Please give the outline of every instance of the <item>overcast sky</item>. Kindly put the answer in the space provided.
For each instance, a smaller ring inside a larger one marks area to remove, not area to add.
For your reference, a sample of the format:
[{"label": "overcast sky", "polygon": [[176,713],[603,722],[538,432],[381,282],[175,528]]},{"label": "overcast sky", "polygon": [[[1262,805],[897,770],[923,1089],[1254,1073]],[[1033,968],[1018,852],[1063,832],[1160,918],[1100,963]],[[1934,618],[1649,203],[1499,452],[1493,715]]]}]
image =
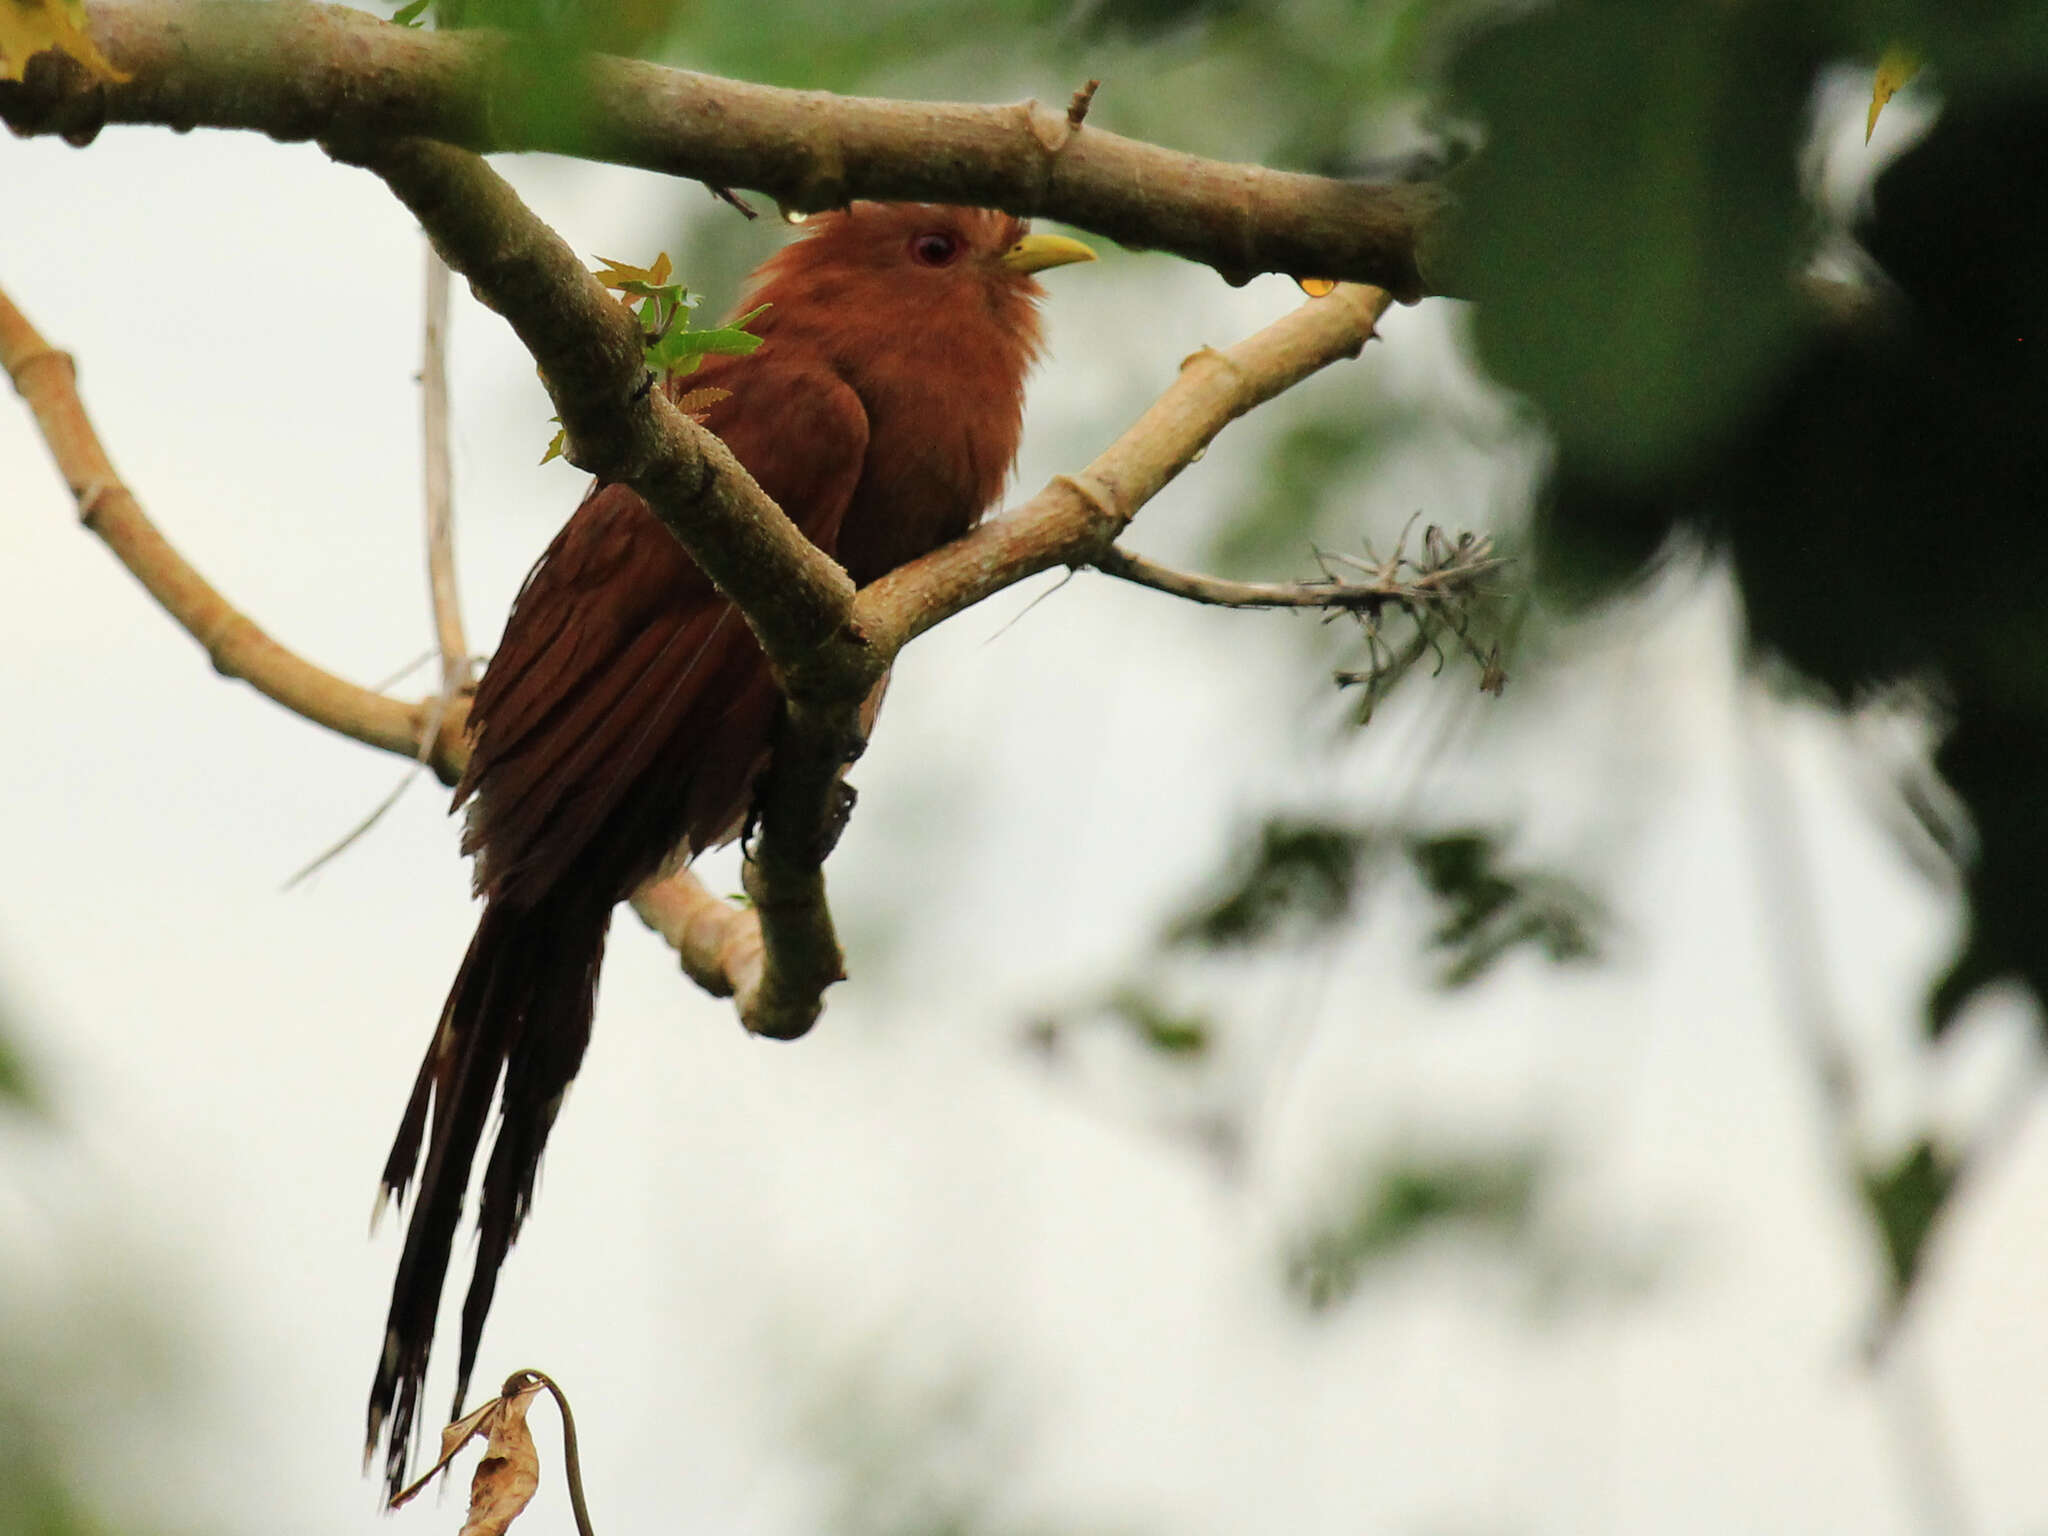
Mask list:
[{"label": "overcast sky", "polygon": [[[1874,1139],[1983,1118],[2030,1049],[2019,1005],[1981,1007],[1939,1073],[1921,1059],[1914,1008],[1955,933],[1955,912],[1876,827],[1871,740],[1740,680],[1733,596],[1711,574],[1585,636],[1576,668],[1481,711],[1451,672],[1343,743],[1318,663],[1289,619],[1197,611],[1092,577],[1005,594],[914,647],[860,772],[861,807],[830,871],[854,967],[812,1039],[752,1043],[627,914],[615,923],[594,1046],[552,1140],[536,1214],[504,1273],[479,1379],[539,1365],[571,1390],[599,1528],[783,1535],[846,1529],[850,1444],[894,1445],[892,1486],[980,1487],[999,1529],[1151,1533],[1920,1531],[1890,1384],[1857,1363],[1878,1287],[1870,1236],[1847,1200],[1787,1004],[1800,975],[1817,976],[1869,1075]],[[317,731],[216,675],[76,520],[23,410],[0,413],[0,993],[55,1108],[54,1130],[8,1132],[0,1189],[0,1302],[13,1367],[73,1429],[70,1456],[102,1498],[167,1530],[355,1532],[374,1506],[356,1455],[397,1237],[364,1235],[377,1170],[474,915],[440,788],[420,782],[371,835],[299,889],[281,886],[397,782],[400,763]],[[419,235],[371,177],[254,137],[111,130],[86,153],[49,142],[0,142],[0,285],[81,366],[85,400],[124,478],[183,553],[284,644],[365,683],[398,670],[430,644],[418,543]],[[1020,1026],[1121,976],[1235,832],[1275,803],[1521,824],[1525,851],[1580,867],[1626,918],[1603,967],[1561,974],[1527,958],[1447,1002],[1416,955],[1426,920],[1397,886],[1335,957],[1229,982],[1229,1058],[1193,1085],[1103,1040],[1052,1072],[1018,1046]],[[1956,1215],[1907,1343],[1974,1532],[2048,1529],[2040,1382],[2048,1376],[2048,1143],[2031,1120]],[[1545,1230],[1587,1270],[1559,1301],[1523,1268],[1448,1242],[1386,1272],[1334,1315],[1306,1317],[1278,1283],[1285,1241],[1375,1148],[1545,1145],[1559,1170]],[[1160,256],[1050,274],[1051,364],[1034,384],[1020,484],[1081,464],[1204,342],[1229,343],[1300,300],[1277,278],[1241,289]],[[462,297],[453,336],[462,584],[478,648],[490,645],[518,579],[581,492],[579,473],[539,459],[549,408],[503,325]],[[677,218],[731,218],[694,188],[612,170],[513,160],[505,170],[581,252],[639,259],[676,244]],[[1395,314],[1366,358],[1316,388],[1486,413],[1440,306]],[[1399,459],[1358,495],[1362,530],[1511,503],[1529,462]],[[1791,789],[1821,941],[1785,971],[1779,899],[1758,871],[1757,762]],[[1257,468],[1248,424],[1143,514],[1137,545],[1183,559]],[[1243,1160],[1224,1171],[1175,1122],[1224,1111],[1248,1128]],[[546,1409],[534,1531],[567,1527]],[[400,1514],[397,1530],[453,1530],[461,1499]]]}]

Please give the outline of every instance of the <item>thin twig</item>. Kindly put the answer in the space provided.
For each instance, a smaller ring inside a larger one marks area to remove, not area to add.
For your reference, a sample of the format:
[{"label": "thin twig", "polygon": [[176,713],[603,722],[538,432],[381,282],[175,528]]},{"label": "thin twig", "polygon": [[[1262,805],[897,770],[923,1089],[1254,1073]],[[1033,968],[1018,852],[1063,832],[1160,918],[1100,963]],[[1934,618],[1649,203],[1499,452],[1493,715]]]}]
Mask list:
[{"label": "thin twig", "polygon": [[1507,563],[1492,555],[1490,541],[1479,537],[1443,565],[1430,569],[1416,569],[1412,575],[1381,568],[1363,582],[1344,582],[1328,576],[1321,580],[1283,583],[1247,582],[1177,571],[1112,546],[1089,563],[1105,574],[1197,603],[1234,608],[1300,608],[1374,613],[1390,605],[1421,609],[1477,594],[1477,580]]},{"label": "thin twig", "polygon": [[440,657],[443,700],[451,702],[472,683],[471,660],[461,615],[453,546],[453,512],[447,346],[449,315],[450,270],[431,247],[426,254],[422,387],[424,492],[427,563],[432,614]]},{"label": "thin twig", "polygon": [[1099,78],[1092,78],[1074,92],[1067,109],[1066,120],[1069,127],[1075,129],[1081,127],[1090,109],[1093,100],[1102,83]]},{"label": "thin twig", "polygon": [[440,724],[454,701],[446,689],[432,700],[432,708],[423,729],[420,753],[387,794],[355,827],[288,878],[281,889],[289,892],[338,857],[369,833],[399,801],[421,771],[428,767],[427,758],[434,740],[438,738]]}]

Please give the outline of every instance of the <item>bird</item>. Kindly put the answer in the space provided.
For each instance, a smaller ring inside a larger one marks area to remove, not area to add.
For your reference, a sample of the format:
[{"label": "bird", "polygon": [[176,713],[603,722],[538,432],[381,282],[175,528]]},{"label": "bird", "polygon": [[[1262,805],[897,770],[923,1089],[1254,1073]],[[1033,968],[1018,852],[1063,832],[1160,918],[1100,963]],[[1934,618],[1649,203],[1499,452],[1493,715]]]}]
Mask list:
[{"label": "bird", "polygon": [[[590,1038],[611,910],[648,878],[738,834],[778,729],[782,696],[749,627],[629,485],[596,482],[528,574],[475,694],[469,718],[471,755],[454,793],[482,912],[433,1033],[383,1173],[378,1203],[402,1206],[418,1173],[368,1409],[366,1463],[384,1442],[386,1475],[395,1494],[416,1441],[428,1360],[453,1245],[494,1098],[499,1108],[494,1142],[480,1184],[477,1251],[462,1318],[454,1412],[460,1416],[500,1268],[530,1209],[544,1145]],[[760,309],[751,356],[715,356],[667,389],[703,406],[701,419],[807,536],[861,586],[965,533],[999,497],[1020,443],[1025,378],[1041,352],[1039,271],[1095,258],[1088,245],[990,209],[859,201],[813,217],[753,274],[737,312]]]}]

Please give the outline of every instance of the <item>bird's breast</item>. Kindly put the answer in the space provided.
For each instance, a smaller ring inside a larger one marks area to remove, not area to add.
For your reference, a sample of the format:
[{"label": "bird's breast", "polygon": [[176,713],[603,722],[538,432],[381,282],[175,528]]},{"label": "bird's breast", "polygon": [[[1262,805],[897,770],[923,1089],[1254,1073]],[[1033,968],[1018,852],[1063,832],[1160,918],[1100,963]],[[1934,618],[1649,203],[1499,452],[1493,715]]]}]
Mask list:
[{"label": "bird's breast", "polygon": [[841,530],[837,557],[861,586],[963,534],[994,504],[1007,480],[1021,434],[1021,369],[972,366],[973,358],[927,356],[898,375],[852,381],[869,414],[869,443],[864,472]]}]

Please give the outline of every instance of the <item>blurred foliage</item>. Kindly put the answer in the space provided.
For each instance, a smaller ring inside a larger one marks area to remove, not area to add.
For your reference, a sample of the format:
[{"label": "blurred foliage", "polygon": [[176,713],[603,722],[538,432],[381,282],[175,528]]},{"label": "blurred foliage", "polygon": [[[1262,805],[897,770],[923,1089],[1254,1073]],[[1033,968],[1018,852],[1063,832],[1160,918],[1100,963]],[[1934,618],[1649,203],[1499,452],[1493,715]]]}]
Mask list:
[{"label": "blurred foliage", "polygon": [[1385,1263],[1448,1227],[1510,1245],[1522,1243],[1530,1229],[1541,1177],[1541,1161],[1532,1152],[1520,1151],[1485,1157],[1404,1158],[1370,1168],[1340,1209],[1291,1243],[1285,1263],[1288,1290],[1313,1311],[1323,1311],[1353,1296],[1370,1268]]},{"label": "blurred foliage", "polygon": [[1126,1024],[1145,1047],[1167,1058],[1193,1061],[1206,1055],[1214,1041],[1215,1027],[1211,1021],[1198,1014],[1168,1009],[1148,992],[1130,985],[1114,990],[1106,1004],[1111,1014]]},{"label": "blurred foliage", "polygon": [[1863,1194],[1883,1243],[1895,1297],[1909,1293],[1918,1275],[1926,1241],[1942,1209],[1955,1187],[1959,1171],[1954,1159],[1926,1139],[1917,1140],[1890,1167],[1867,1169],[1863,1176]]},{"label": "blurred foliage", "polygon": [[1046,1520],[1017,1512],[1001,1491],[1017,1482],[1018,1431],[992,1377],[953,1361],[925,1380],[909,1362],[921,1358],[922,1330],[909,1330],[904,1337],[838,1367],[804,1362],[809,1394],[797,1435],[829,1475],[828,1515],[816,1528],[841,1536],[1103,1536],[1130,1528]]},{"label": "blurred foliage", "polygon": [[1796,344],[1791,284],[1806,220],[1794,170],[1812,78],[1823,56],[1797,5],[1699,6],[1691,0],[1638,0],[1630,6],[1572,5],[1547,8],[1486,31],[1460,52],[1449,77],[1453,98],[1490,124],[1487,149],[1466,167],[1455,288],[1477,300],[1475,336],[1494,375],[1539,404],[1566,455],[1629,477],[1663,462],[1736,413]]},{"label": "blurred foliage", "polygon": [[[0,1268],[0,1314],[9,1324],[0,1338],[0,1532],[8,1536],[99,1536],[113,1529],[92,1511],[88,1500],[80,1495],[77,1476],[54,1427],[49,1401],[69,1393],[70,1383],[50,1381],[40,1370],[21,1368],[38,1364],[21,1333],[12,1273]],[[16,1045],[18,1025],[0,999],[0,1136],[25,1122],[47,1132],[44,1107]]]},{"label": "blurred foliage", "polygon": [[1578,884],[1553,873],[1524,870],[1504,873],[1498,866],[1498,850],[1488,837],[1470,832],[1408,840],[1408,857],[1444,911],[1430,944],[1448,957],[1439,983],[1450,990],[1471,984],[1514,948],[1535,947],[1553,964],[1590,960],[1597,954],[1592,932],[1602,918],[1596,900]]},{"label": "blurred foliage", "polygon": [[1166,932],[1168,944],[1224,948],[1259,943],[1299,942],[1329,928],[1348,916],[1369,855],[1376,852],[1382,840],[1370,830],[1317,821],[1276,818],[1257,828],[1249,849],[1236,856],[1237,870],[1224,878],[1220,892],[1173,923]]},{"label": "blurred foliage", "polygon": [[1462,1150],[1415,1148],[1368,1158],[1321,1214],[1308,1220],[1284,1249],[1283,1272],[1287,1293],[1312,1314],[1328,1314],[1351,1300],[1371,1281],[1402,1264],[1454,1246],[1485,1260],[1489,1270],[1520,1288],[1523,1304],[1542,1317],[1570,1307],[1605,1307],[1638,1299],[1655,1283],[1668,1256],[1665,1236],[1623,1240],[1605,1229],[1583,1229],[1562,1213],[1552,1192],[1563,1177],[1543,1148],[1525,1144]]},{"label": "blurred foliage", "polygon": [[14,1043],[16,1029],[4,1005],[0,1003],[0,1114],[35,1108],[37,1101],[26,1067]]},{"label": "blurred foliage", "polygon": [[1579,884],[1556,872],[1507,866],[1495,834],[1470,829],[1441,833],[1278,816],[1257,828],[1209,896],[1167,927],[1167,944],[1216,950],[1296,944],[1327,936],[1353,916],[1367,880],[1398,860],[1414,870],[1440,912],[1428,945],[1445,959],[1439,984],[1454,989],[1473,983],[1516,948],[1534,947],[1555,964],[1592,959],[1599,953],[1595,935],[1605,920],[1599,901]]},{"label": "blurred foliage", "polygon": [[2048,182],[2048,81],[2033,95],[1951,103],[1928,137],[1882,176],[1859,237],[1896,292],[1869,316],[1807,325],[1796,354],[1738,417],[1648,474],[1617,480],[1611,463],[1567,440],[1542,498],[1540,567],[1552,590],[1575,598],[1611,591],[1651,567],[1676,537],[1724,549],[1739,576],[1754,640],[1846,699],[1898,677],[1913,677],[1940,700],[1951,725],[1936,762],[1971,812],[1979,847],[1966,872],[1973,919],[1963,952],[1932,998],[1931,1019],[1938,1030],[1985,981],[2015,974],[2048,998],[2048,818],[2040,803],[2048,769],[2048,611],[2037,595],[2048,535],[2039,507],[2048,478],[2048,288],[2048,217],[2038,193]]},{"label": "blurred foliage", "polygon": [[29,1402],[16,1399],[0,1399],[0,1531],[10,1536],[102,1536],[113,1529],[90,1513],[69,1484],[58,1449],[50,1443]]}]

